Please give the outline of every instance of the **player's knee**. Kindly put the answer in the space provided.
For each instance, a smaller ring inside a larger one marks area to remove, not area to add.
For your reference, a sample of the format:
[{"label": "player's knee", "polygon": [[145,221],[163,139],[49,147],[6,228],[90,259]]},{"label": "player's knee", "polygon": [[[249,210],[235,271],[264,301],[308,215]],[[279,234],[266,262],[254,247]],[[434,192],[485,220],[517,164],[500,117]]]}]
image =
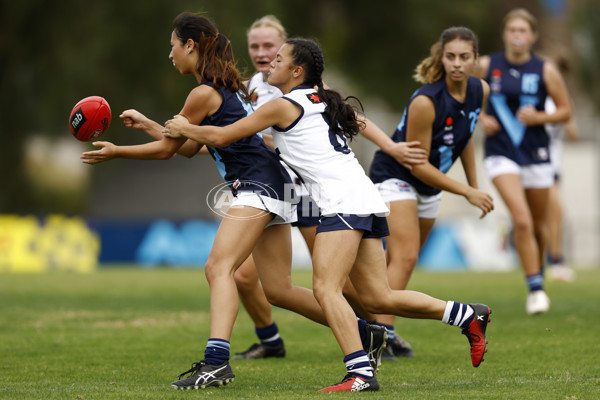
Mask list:
[{"label": "player's knee", "polygon": [[317,280],[315,279],[313,283],[313,293],[315,298],[321,305],[326,303],[329,297],[338,293],[342,296],[342,292],[341,287],[339,290],[333,287],[326,282]]},{"label": "player's knee", "polygon": [[533,224],[530,218],[524,215],[522,216],[518,215],[520,216],[515,216],[514,220],[513,221],[513,228],[516,234],[529,234],[533,233]]},{"label": "player's knee", "polygon": [[288,302],[287,293],[290,292],[284,289],[286,288],[279,288],[273,285],[269,286],[263,286],[263,289],[268,302],[272,305],[278,307],[285,308]]},{"label": "player's knee", "polygon": [[370,296],[361,296],[361,300],[366,311],[372,314],[382,314],[386,313],[387,309],[387,296],[381,295],[374,296],[368,295]]},{"label": "player's knee", "polygon": [[414,268],[418,260],[418,252],[413,253],[407,252],[402,254],[398,254],[390,257],[390,261],[387,268],[391,268],[399,272],[404,272],[410,274]]},{"label": "player's knee", "polygon": [[226,266],[221,263],[216,262],[209,257],[209,259],[206,263],[204,268],[205,276],[210,286],[213,282],[217,279],[222,276],[229,274],[227,266]]},{"label": "player's knee", "polygon": [[254,276],[250,276],[247,274],[245,274],[243,270],[238,269],[234,275],[234,279],[237,287],[239,291],[247,291],[252,290],[257,283],[257,281]]},{"label": "player's knee", "polygon": [[215,271],[216,273],[215,268],[213,264],[209,262],[208,261],[205,265],[204,269],[204,273],[209,285],[213,282],[216,276]]}]

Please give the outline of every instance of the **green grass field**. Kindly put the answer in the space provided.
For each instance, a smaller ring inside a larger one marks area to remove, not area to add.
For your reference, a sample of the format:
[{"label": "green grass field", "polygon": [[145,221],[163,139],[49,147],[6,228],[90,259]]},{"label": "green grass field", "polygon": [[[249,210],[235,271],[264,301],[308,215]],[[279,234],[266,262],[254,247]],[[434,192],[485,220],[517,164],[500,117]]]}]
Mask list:
[{"label": "green grass field", "polygon": [[[395,328],[415,349],[415,358],[382,365],[378,376],[381,386],[380,392],[356,394],[323,394],[316,391],[340,380],[345,372],[342,355],[330,331],[288,311],[275,309],[274,314],[289,353],[285,359],[231,361],[237,380],[228,386],[200,391],[175,391],[169,384],[202,357],[209,331],[208,288],[202,270],[104,268],[93,274],[0,275],[0,399],[189,399],[193,398],[246,399],[286,399],[363,397],[389,399],[600,399],[600,269],[579,272],[577,282],[570,284],[546,283],[553,309],[546,315],[530,317],[524,313],[525,287],[521,273],[415,273],[409,287],[443,299],[488,303],[493,311],[488,329],[488,352],[484,363],[477,370],[471,366],[467,341],[458,328],[447,326],[437,321],[399,320]],[[241,308],[232,339],[232,352],[244,350],[256,340],[250,319]],[[295,284],[310,286],[311,271],[295,271],[293,277]]]}]

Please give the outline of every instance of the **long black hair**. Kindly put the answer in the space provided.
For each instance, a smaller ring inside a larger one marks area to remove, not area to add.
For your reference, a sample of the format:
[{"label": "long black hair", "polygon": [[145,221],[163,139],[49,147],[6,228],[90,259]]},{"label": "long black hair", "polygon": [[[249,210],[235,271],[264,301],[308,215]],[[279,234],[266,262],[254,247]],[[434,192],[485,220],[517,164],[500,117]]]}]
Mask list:
[{"label": "long black hair", "polygon": [[173,22],[173,27],[176,35],[183,44],[189,39],[193,40],[199,52],[199,58],[197,68],[198,72],[204,81],[213,83],[215,88],[223,87],[231,91],[236,92],[241,91],[246,99],[250,99],[245,85],[243,84],[241,75],[237,68],[232,49],[231,43],[225,35],[220,34],[215,24],[209,19],[199,14],[193,13],[185,12],[178,15]]},{"label": "long black hair", "polygon": [[316,87],[319,97],[327,104],[326,112],[331,128],[338,134],[342,134],[347,138],[351,140],[364,127],[364,123],[359,120],[355,109],[345,101],[351,98],[357,100],[362,110],[362,105],[356,97],[352,96],[343,99],[341,95],[336,91],[324,88],[322,78],[322,74],[324,70],[324,59],[322,51],[318,44],[312,40],[299,38],[289,39],[285,43],[293,46],[291,53],[293,65],[302,66],[305,72],[305,78],[303,84],[312,87]]}]

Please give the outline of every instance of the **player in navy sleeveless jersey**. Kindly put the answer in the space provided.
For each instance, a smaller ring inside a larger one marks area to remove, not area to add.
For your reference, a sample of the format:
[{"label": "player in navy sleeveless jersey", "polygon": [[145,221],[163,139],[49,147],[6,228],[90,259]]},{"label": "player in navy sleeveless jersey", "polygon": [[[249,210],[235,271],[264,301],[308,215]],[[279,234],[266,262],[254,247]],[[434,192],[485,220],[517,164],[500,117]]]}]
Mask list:
[{"label": "player in navy sleeveless jersey", "polygon": [[[463,196],[472,204],[482,210],[481,218],[493,209],[493,201],[490,195],[478,190],[472,135],[480,113],[489,93],[489,86],[480,79],[470,76],[477,62],[478,52],[478,42],[476,36],[469,28],[453,27],[442,32],[440,39],[431,49],[431,55],[420,63],[416,70],[415,79],[425,84],[412,95],[406,107],[401,121],[392,137],[395,142],[418,140],[429,155],[428,162],[408,169],[381,151],[376,152],[370,170],[370,176],[390,208],[390,213],[387,217],[391,235],[386,239],[388,278],[391,289],[405,290],[418,258],[419,253],[435,223],[443,190]],[[468,185],[451,178],[445,174],[460,156]],[[377,319],[385,324],[395,337],[394,315],[380,315]],[[399,353],[391,340],[385,351],[385,359],[392,360]]]},{"label": "player in navy sleeveless jersey", "polygon": [[337,92],[324,88],[322,80],[324,61],[320,47],[313,41],[302,39],[289,39],[280,49],[271,67],[268,81],[283,92],[284,96],[262,106],[253,114],[227,127],[196,126],[179,115],[165,124],[165,135],[172,137],[184,136],[201,142],[221,146],[273,126],[274,144],[283,161],[296,171],[322,212],[313,250],[314,294],[343,352],[347,373],[341,383],[322,389],[322,391],[371,391],[380,389],[373,367],[362,347],[354,313],[342,292],[348,277],[357,291],[361,302],[368,311],[381,314],[393,314],[411,318],[436,319],[462,328],[470,343],[472,364],[476,367],[481,363],[486,349],[485,335],[490,309],[482,304],[468,305],[452,301],[446,302],[418,292],[391,290],[387,282],[386,265],[382,239],[388,232],[385,216],[388,210],[377,190],[356,159],[347,142],[364,127],[365,122]]},{"label": "player in navy sleeveless jersey", "polygon": [[[229,341],[239,303],[233,272],[252,252],[263,260],[262,265],[268,268],[290,265],[291,251],[286,241],[290,239],[289,223],[295,220],[295,209],[282,200],[290,194],[284,192],[291,181],[273,150],[256,134],[220,147],[208,146],[210,154],[215,160],[219,172],[235,196],[219,227],[205,270],[210,287],[211,305],[210,337],[206,347],[204,360],[193,365],[193,379],[183,379],[172,384],[177,388],[216,386],[228,383],[235,378],[229,363]],[[196,124],[207,125],[228,125],[251,113],[250,97],[236,68],[229,40],[221,34],[210,20],[199,15],[183,13],[174,20],[169,57],[177,71],[183,74],[193,74],[199,83],[189,94],[180,114]],[[167,138],[162,135],[162,126],[134,110],[128,110],[120,114],[125,126],[146,131],[149,135],[162,140],[136,146],[117,146],[108,142],[94,142],[102,149],[83,153],[82,158],[85,163],[94,164],[118,157],[137,159],[167,159],[186,146],[186,154],[195,155],[201,146],[198,142]],[[281,245],[272,249],[270,235],[277,238]],[[285,287],[294,296],[294,288]]]},{"label": "player in navy sleeveless jersey", "polygon": [[[553,172],[548,145],[549,141],[543,124],[565,122],[570,118],[571,109],[567,92],[563,79],[555,66],[537,57],[531,50],[537,38],[537,21],[526,9],[514,9],[505,16],[503,26],[504,52],[481,57],[479,76],[488,80],[491,93],[488,107],[481,116],[481,123],[486,134],[484,163],[488,174],[506,205],[513,223],[513,240],[525,274],[529,291],[526,303],[527,314],[546,313],[550,307],[550,300],[543,288],[543,272],[546,230],[546,219],[550,188],[553,183]],[[547,95],[552,98],[557,108],[555,113],[549,114],[543,109]]]}]

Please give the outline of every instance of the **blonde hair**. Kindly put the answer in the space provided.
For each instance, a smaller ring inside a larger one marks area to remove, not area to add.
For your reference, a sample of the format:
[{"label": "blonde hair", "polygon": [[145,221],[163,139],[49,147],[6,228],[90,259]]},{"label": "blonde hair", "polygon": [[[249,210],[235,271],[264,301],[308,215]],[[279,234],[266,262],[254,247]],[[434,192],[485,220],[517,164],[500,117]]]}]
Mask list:
[{"label": "blonde hair", "polygon": [[254,22],[247,31],[247,37],[252,30],[257,28],[266,27],[272,28],[276,30],[283,43],[287,40],[287,34],[285,29],[281,23],[278,18],[272,15],[266,15],[261,18],[255,21]]},{"label": "blonde hair", "polygon": [[414,79],[418,82],[426,84],[435,82],[443,78],[445,74],[444,67],[442,61],[443,48],[448,43],[456,39],[472,43],[474,56],[478,56],[478,40],[476,35],[469,28],[463,27],[452,27],[443,31],[438,42],[431,46],[430,51],[430,56],[421,61],[415,69]]},{"label": "blonde hair", "polygon": [[502,28],[505,29],[508,22],[513,19],[518,18],[524,19],[530,26],[533,33],[537,35],[538,31],[537,30],[537,24],[538,26],[537,20],[529,11],[523,8],[516,8],[507,13],[503,20]]}]

